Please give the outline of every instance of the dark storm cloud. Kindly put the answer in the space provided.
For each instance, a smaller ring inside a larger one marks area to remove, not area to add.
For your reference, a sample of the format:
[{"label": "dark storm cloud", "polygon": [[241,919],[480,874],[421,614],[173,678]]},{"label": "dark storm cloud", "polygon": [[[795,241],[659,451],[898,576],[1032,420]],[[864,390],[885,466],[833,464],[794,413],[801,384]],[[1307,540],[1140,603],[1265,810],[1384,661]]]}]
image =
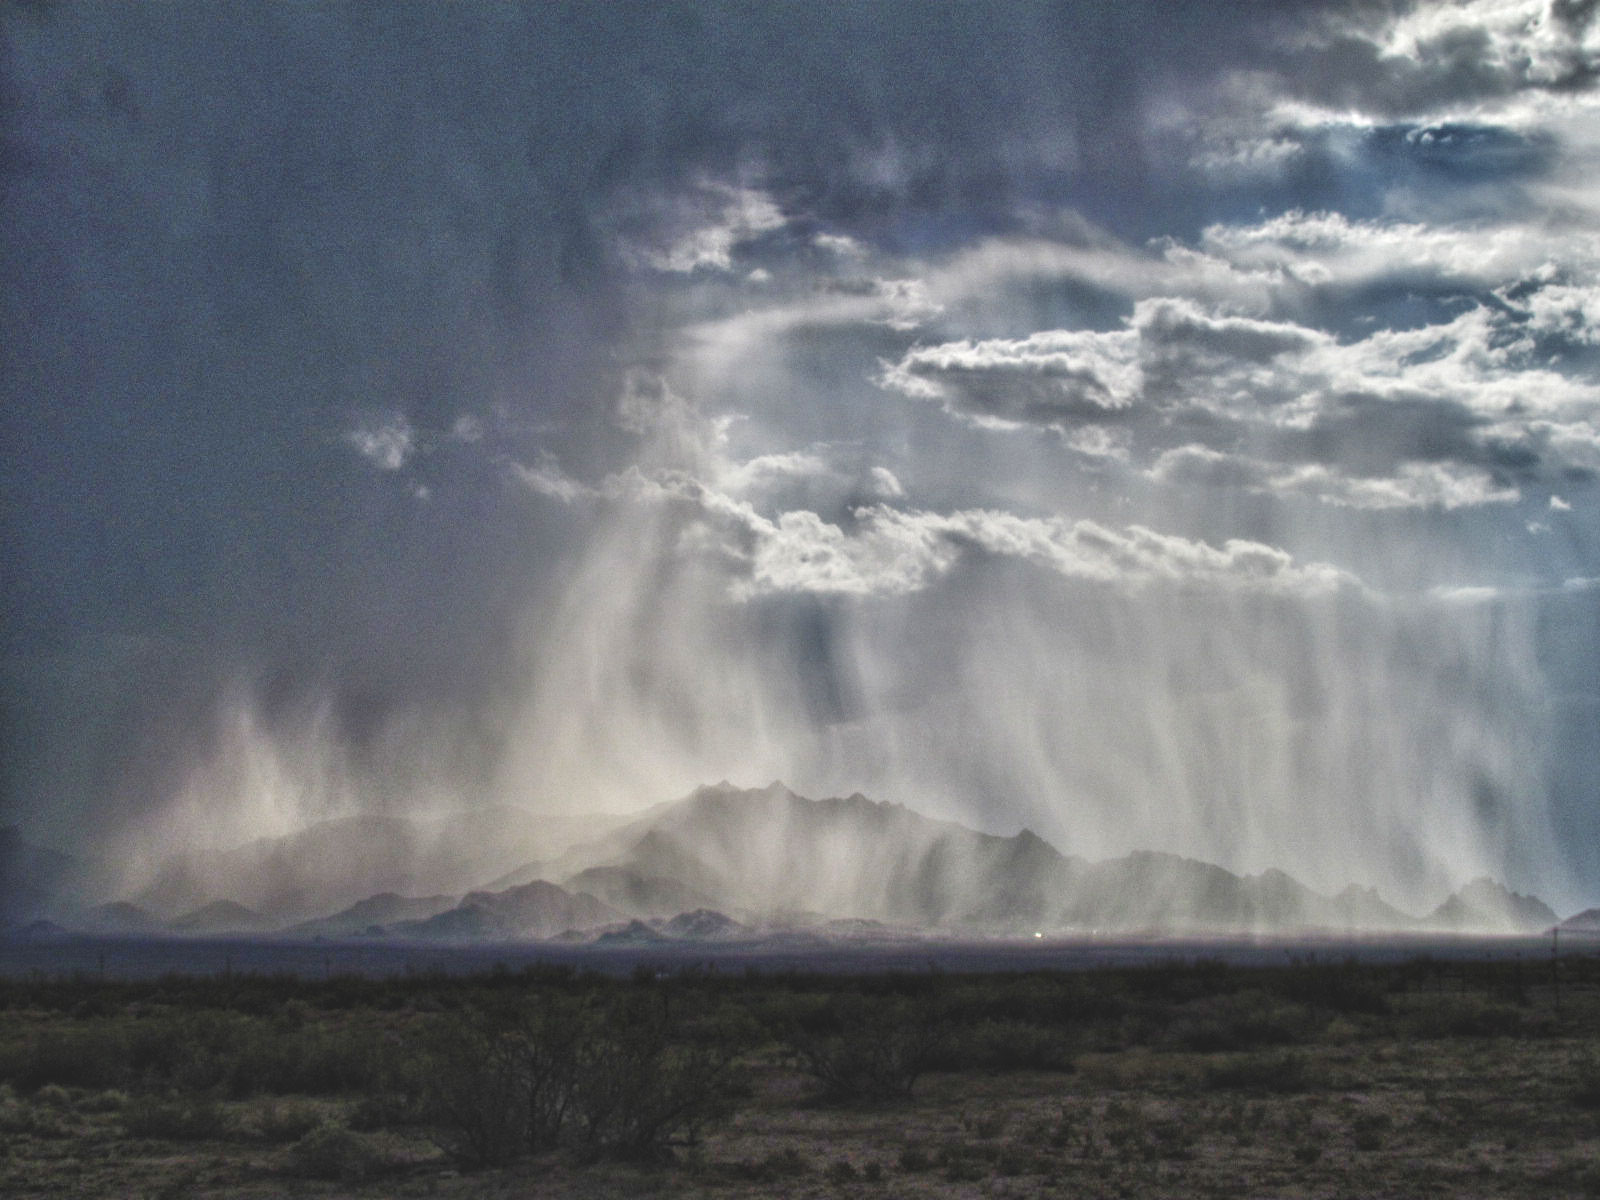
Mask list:
[{"label": "dark storm cloud", "polygon": [[1353,19],[1335,15],[1325,24],[1325,36],[1308,38],[1297,47],[1282,68],[1283,90],[1339,110],[1402,116],[1445,110],[1528,91],[1564,92],[1592,87],[1600,60],[1592,33],[1596,9],[1589,3],[1494,4],[1481,1],[1454,5],[1393,5],[1391,21],[1375,21],[1370,9]]},{"label": "dark storm cloud", "polygon": [[[1019,194],[1105,198],[1140,186],[1137,100],[1165,46],[1188,42],[1221,60],[1230,39],[1193,36],[1212,22],[1206,8],[1065,6],[771,8],[586,4],[437,9],[432,6],[93,5],[8,8],[0,108],[3,236],[5,644],[10,652],[66,656],[105,637],[153,638],[218,675],[263,679],[281,712],[333,687],[336,736],[358,743],[390,713],[471,710],[497,690],[507,632],[582,533],[567,513],[530,510],[502,466],[552,449],[575,471],[613,467],[633,442],[611,422],[618,342],[632,326],[628,246],[678,246],[659,197],[688,196],[706,180],[752,173],[783,214],[909,248],[955,242],[1014,222]],[[19,671],[8,738],[50,741],[36,697],[56,694],[46,666]],[[201,723],[214,702],[204,687],[170,692]],[[42,802],[26,781],[11,781],[7,811]]]},{"label": "dark storm cloud", "polygon": [[1428,462],[1453,461],[1472,465],[1499,464],[1497,452],[1477,437],[1486,420],[1458,401],[1430,396],[1351,394],[1334,396],[1304,430],[1287,430],[1280,434],[1283,457],[1294,461],[1342,464],[1358,474],[1376,476],[1405,461]]}]

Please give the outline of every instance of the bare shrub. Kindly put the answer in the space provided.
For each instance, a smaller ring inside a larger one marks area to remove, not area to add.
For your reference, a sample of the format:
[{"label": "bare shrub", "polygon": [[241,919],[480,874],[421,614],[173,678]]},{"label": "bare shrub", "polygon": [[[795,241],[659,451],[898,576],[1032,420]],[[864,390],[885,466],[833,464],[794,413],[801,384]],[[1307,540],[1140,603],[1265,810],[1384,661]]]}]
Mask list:
[{"label": "bare shrub", "polygon": [[732,1107],[733,1062],[745,1042],[740,1028],[714,1019],[692,1024],[680,1020],[648,993],[626,993],[591,1021],[580,1046],[572,1101],[580,1145],[590,1152],[611,1152],[642,1159],[660,1157],[673,1137],[694,1141],[705,1123],[725,1117]]},{"label": "bare shrub", "polygon": [[523,1154],[569,1145],[590,1158],[608,1154],[645,1159],[662,1157],[673,1138],[693,1141],[704,1124],[730,1112],[734,1084],[733,1062],[747,1039],[725,1021],[680,1019],[648,992],[628,992],[587,1006],[557,997],[540,997],[522,1005],[461,1016],[439,1024],[429,1049],[430,1081],[426,1109],[446,1134],[446,1148],[467,1165],[501,1165]]},{"label": "bare shrub", "polygon": [[781,1034],[794,1064],[821,1084],[822,1098],[836,1103],[909,1099],[917,1079],[936,1064],[946,1045],[946,1034],[928,1000],[899,997],[867,998],[851,994],[831,998],[820,1011],[791,1023]]},{"label": "bare shrub", "polygon": [[518,1031],[491,1017],[471,1014],[438,1025],[425,1051],[430,1070],[425,1104],[428,1114],[443,1131],[443,1148],[468,1167],[502,1165],[529,1151],[533,1142],[527,1083],[523,1075],[523,1046]]}]

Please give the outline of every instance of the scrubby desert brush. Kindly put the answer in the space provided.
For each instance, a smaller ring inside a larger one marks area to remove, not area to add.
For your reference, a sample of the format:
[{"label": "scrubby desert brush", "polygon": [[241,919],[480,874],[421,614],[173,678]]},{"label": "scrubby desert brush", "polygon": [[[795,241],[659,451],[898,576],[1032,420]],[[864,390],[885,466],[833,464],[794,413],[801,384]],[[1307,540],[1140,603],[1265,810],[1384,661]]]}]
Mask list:
[{"label": "scrubby desert brush", "polygon": [[[64,1139],[73,1135],[62,1111],[55,1107],[10,1096],[0,1099],[0,1139],[20,1135],[46,1139]],[[5,1141],[0,1140],[1,1148]]]},{"label": "scrubby desert brush", "polygon": [[220,1104],[212,1097],[187,1095],[168,1097],[147,1095],[135,1097],[123,1107],[120,1117],[124,1131],[131,1137],[183,1141],[209,1140],[224,1137],[232,1130],[227,1115]]},{"label": "scrubby desert brush", "polygon": [[1369,1152],[1377,1150],[1382,1147],[1393,1125],[1393,1120],[1388,1114],[1380,1112],[1359,1114],[1352,1124],[1352,1141],[1356,1149]]},{"label": "scrubby desert brush", "polygon": [[923,1173],[933,1167],[933,1159],[919,1143],[907,1143],[900,1149],[897,1160],[897,1164],[900,1170],[909,1174]]},{"label": "scrubby desert brush", "polygon": [[387,1165],[383,1155],[362,1135],[334,1123],[323,1123],[310,1130],[290,1147],[289,1160],[295,1173],[311,1178],[349,1183],[359,1182],[381,1172]]},{"label": "scrubby desert brush", "polygon": [[1171,1024],[1163,1040],[1188,1049],[1205,1052],[1246,1050],[1266,1046],[1280,1046],[1306,1042],[1322,1024],[1305,1004],[1287,1001],[1260,990],[1248,990],[1227,995],[1201,998],[1184,1006],[1180,1015]]},{"label": "scrubby desert brush", "polygon": [[1581,1108],[1591,1110],[1600,1110],[1600,1050],[1597,1053],[1581,1063],[1578,1073],[1578,1082],[1571,1092],[1572,1103]]},{"label": "scrubby desert brush", "polygon": [[1007,1019],[985,1019],[965,1028],[948,1028],[930,1054],[930,1066],[942,1070],[987,1070],[991,1071],[1032,1070],[1067,1072],[1074,1069],[1074,1045],[1069,1035],[1060,1028]]},{"label": "scrubby desert brush", "polygon": [[917,1080],[949,1052],[950,1035],[931,1000],[899,997],[869,997],[848,993],[830,998],[811,1012],[791,1018],[776,1031],[793,1064],[820,1084],[820,1097],[831,1102],[874,1102],[909,1099]]},{"label": "scrubby desert brush", "polygon": [[273,1099],[258,1103],[243,1126],[245,1132],[266,1142],[277,1144],[296,1142],[326,1121],[326,1110],[310,1101]]},{"label": "scrubby desert brush", "polygon": [[1274,1052],[1231,1055],[1206,1065],[1202,1077],[1203,1085],[1209,1090],[1236,1090],[1281,1093],[1300,1093],[1322,1090],[1328,1086],[1327,1073],[1303,1054],[1291,1052]]},{"label": "scrubby desert brush", "polygon": [[530,1153],[566,1146],[589,1158],[611,1154],[644,1159],[661,1157],[672,1139],[693,1140],[705,1124],[728,1114],[737,1086],[736,1060],[750,1041],[747,1027],[738,1021],[678,1015],[646,993],[622,992],[585,1002],[538,994],[524,1002],[438,1020],[425,1051],[430,1070],[425,1110],[441,1130],[446,1148],[462,1162],[477,1165],[501,1164]]},{"label": "scrubby desert brush", "polygon": [[[440,1130],[442,1147],[467,1166],[497,1166],[544,1147],[544,1126],[534,1110],[536,1083],[531,1077],[530,1060],[548,1047],[536,1034],[531,1038],[517,1016],[492,1013],[466,1013],[433,1022],[420,1048],[426,1067],[427,1083],[423,1102],[425,1115]],[[555,1043],[564,1054],[571,1053],[569,1041]],[[564,1094],[559,1100],[564,1105],[570,1098]]]},{"label": "scrubby desert brush", "polygon": [[[1350,979],[1390,997],[1386,1015],[1317,1002],[1311,982],[1342,978],[1342,967],[1221,969],[1181,964],[1067,973],[855,977],[801,972],[647,972],[634,979],[568,972],[513,972],[381,982],[259,979],[0,984],[0,1194],[33,1194],[35,1177],[69,1195],[66,1160],[94,1161],[98,1177],[134,1180],[121,1194],[162,1194],[194,1184],[184,1164],[204,1154],[207,1174],[271,1170],[339,1185],[395,1170],[397,1191],[450,1178],[440,1195],[482,1195],[477,1166],[535,1156],[511,1173],[567,1195],[634,1173],[634,1167],[591,1159],[680,1160],[681,1172],[649,1173],[669,1190],[703,1183],[743,1195],[842,1189],[824,1176],[841,1159],[868,1185],[874,1162],[899,1186],[930,1190],[984,1180],[998,1195],[1015,1175],[1068,1191],[1148,1191],[1158,1178],[1199,1195],[1226,1190],[1237,1171],[1256,1172],[1243,1190],[1273,1191],[1288,1173],[1352,1195],[1381,1193],[1397,1160],[1456,1167],[1493,1145],[1511,1195],[1584,1194],[1587,1165],[1578,1162],[1600,1108],[1600,1057],[1591,1032],[1600,1009],[1600,971],[1574,959],[1564,976],[1560,1010],[1544,977],[1528,970],[1529,1006],[1512,1008],[1495,988],[1499,964],[1454,963],[1446,988],[1393,989],[1405,965],[1364,968]],[[739,1118],[697,1143],[702,1127],[732,1113]],[[1074,1073],[1040,1074],[1055,1052]],[[461,1173],[438,1173],[440,1146]],[[813,1106],[817,1095],[857,1102]]]},{"label": "scrubby desert brush", "polygon": [[734,1180],[763,1184],[769,1184],[798,1178],[809,1173],[812,1168],[810,1162],[794,1147],[787,1147],[781,1150],[771,1151],[761,1157],[734,1162],[725,1166],[725,1173]]},{"label": "scrubby desert brush", "polygon": [[736,1074],[735,1061],[748,1042],[742,1025],[687,1021],[658,1006],[649,995],[627,992],[615,1000],[586,1031],[580,1042],[571,1106],[579,1145],[590,1154],[616,1153],[639,1159],[659,1158],[673,1138],[695,1139],[706,1123],[727,1117],[731,1111]]}]

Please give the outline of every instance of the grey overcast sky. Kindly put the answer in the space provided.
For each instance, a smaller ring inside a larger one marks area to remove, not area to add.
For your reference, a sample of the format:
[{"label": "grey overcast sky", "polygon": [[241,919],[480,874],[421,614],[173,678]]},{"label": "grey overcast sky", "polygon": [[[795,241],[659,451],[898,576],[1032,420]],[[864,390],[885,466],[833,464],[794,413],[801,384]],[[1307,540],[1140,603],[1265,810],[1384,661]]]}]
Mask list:
[{"label": "grey overcast sky", "polygon": [[537,813],[635,809],[718,779],[880,797],[1005,833],[1024,825],[1089,858],[1155,847],[1254,871],[1277,865],[1328,891],[1354,881],[1416,906],[1483,872],[1570,909],[1600,902],[1600,26],[1593,0],[1464,0],[1454,3],[144,4],[13,2],[0,9],[0,479],[3,490],[3,790],[0,818],[39,842],[137,865],[177,845],[227,845],[339,814],[517,803]]}]

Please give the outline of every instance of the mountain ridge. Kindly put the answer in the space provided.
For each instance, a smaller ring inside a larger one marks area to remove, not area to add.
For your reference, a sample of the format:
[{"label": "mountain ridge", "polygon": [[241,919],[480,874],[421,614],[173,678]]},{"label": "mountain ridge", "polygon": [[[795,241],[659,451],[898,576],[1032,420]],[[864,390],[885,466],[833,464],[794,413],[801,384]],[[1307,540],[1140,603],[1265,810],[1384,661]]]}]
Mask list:
[{"label": "mountain ridge", "polygon": [[[391,936],[427,940],[578,939],[660,924],[703,910],[728,923],[716,940],[815,929],[917,930],[951,936],[1211,934],[1538,933],[1559,923],[1546,904],[1487,879],[1473,880],[1424,917],[1405,914],[1371,889],[1353,885],[1324,896],[1276,867],[1248,875],[1169,852],[1145,850],[1095,862],[1064,853],[1029,829],[1010,835],[987,833],[860,794],[809,800],[776,781],[761,789],[740,789],[725,781],[622,819],[592,839],[568,841],[559,854],[498,870],[528,846],[551,844],[525,825],[538,818],[507,806],[429,827],[412,819],[380,816],[325,822],[284,838],[259,840],[206,860],[172,860],[210,884],[210,894],[170,914],[185,889],[171,888],[163,906],[148,903],[150,890],[82,914],[86,928],[177,933],[226,930],[292,937]],[[462,861],[482,837],[494,842],[478,869],[479,886],[426,889],[442,871],[469,878]],[[372,861],[397,843],[409,852],[371,871]],[[348,898],[374,877],[397,884]],[[421,862],[420,880],[401,869]]]},{"label": "mountain ridge", "polygon": [[330,819],[280,837],[259,838],[220,852],[177,854],[166,860],[152,878],[127,898],[140,907],[168,918],[217,899],[231,899],[291,924],[321,919],[376,895],[463,895],[488,876],[497,875],[578,834],[577,819],[542,818],[516,806],[496,805],[439,816],[357,815]]},{"label": "mountain ridge", "polygon": [[[829,919],[855,919],[981,935],[1035,932],[1209,933],[1532,932],[1556,923],[1547,905],[1492,884],[1474,882],[1430,916],[1414,917],[1389,904],[1373,889],[1351,885],[1333,897],[1316,892],[1276,867],[1250,876],[1166,852],[1144,850],[1096,863],[1065,854],[1030,830],[1007,836],[985,833],[859,794],[808,801],[777,781],[761,789],[740,789],[726,783],[706,786],[550,863],[527,865],[511,877],[540,876],[570,888],[580,883],[638,919],[659,918],[690,903],[714,907],[749,925],[767,926],[778,912],[811,911]],[[664,880],[693,894],[644,898]]]}]

